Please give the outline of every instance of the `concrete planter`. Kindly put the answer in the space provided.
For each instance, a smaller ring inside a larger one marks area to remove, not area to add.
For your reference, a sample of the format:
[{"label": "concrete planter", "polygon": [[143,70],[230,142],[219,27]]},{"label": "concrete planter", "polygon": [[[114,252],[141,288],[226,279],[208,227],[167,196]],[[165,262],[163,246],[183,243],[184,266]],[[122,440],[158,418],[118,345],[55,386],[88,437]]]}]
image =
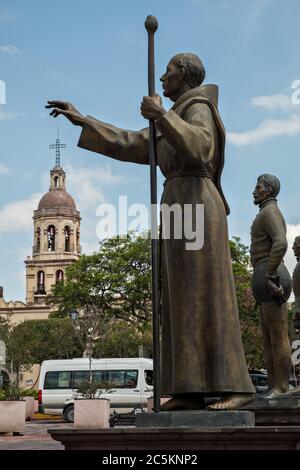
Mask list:
[{"label": "concrete planter", "polygon": [[33,397],[28,396],[23,398],[25,401],[25,417],[26,421],[32,420],[34,416],[34,406],[35,402],[34,397]]},{"label": "concrete planter", "polygon": [[25,429],[25,408],[26,402],[22,400],[18,401],[0,401],[0,432],[5,433],[14,433],[12,432],[20,433],[24,433]]},{"label": "concrete planter", "polygon": [[38,400],[34,400],[34,413],[38,413],[39,408],[39,404]]},{"label": "concrete planter", "polygon": [[110,408],[110,401],[107,399],[78,399],[74,401],[74,428],[81,429],[88,429],[109,428]]}]

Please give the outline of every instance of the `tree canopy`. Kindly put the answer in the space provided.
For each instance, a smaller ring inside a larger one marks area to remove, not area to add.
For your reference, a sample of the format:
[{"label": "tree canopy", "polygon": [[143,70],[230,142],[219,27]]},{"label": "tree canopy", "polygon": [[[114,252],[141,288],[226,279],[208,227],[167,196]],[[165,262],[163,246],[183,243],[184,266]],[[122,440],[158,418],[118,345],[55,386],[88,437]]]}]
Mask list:
[{"label": "tree canopy", "polygon": [[86,315],[93,311],[102,322],[112,319],[121,319],[133,324],[139,329],[146,328],[151,320],[151,284],[150,261],[150,243],[148,237],[129,235],[125,238],[118,237],[106,240],[102,243],[98,252],[92,255],[84,255],[76,262],[67,268],[66,281],[55,285],[48,302],[56,309],[55,316],[64,317],[70,314],[74,307]]}]

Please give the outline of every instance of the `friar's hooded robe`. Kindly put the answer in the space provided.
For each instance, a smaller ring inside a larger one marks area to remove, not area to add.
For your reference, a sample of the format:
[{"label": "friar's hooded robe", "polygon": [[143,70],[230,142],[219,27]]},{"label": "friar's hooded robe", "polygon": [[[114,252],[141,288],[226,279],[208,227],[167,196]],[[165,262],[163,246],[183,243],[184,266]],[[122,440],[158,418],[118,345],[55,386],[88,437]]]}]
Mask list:
[{"label": "friar's hooded robe", "polygon": [[[224,160],[225,131],[217,107],[217,87],[213,85],[203,85],[188,91],[180,97],[169,111],[156,121],[158,165],[166,179],[161,202],[168,205],[179,204],[184,212],[184,205],[188,204],[192,209],[193,228],[195,229],[196,204],[204,204],[204,246],[200,249],[187,249],[187,244],[192,241],[184,236],[180,239],[172,237],[173,231],[171,226],[171,239],[162,239],[161,256],[162,281],[161,308],[162,338],[161,343],[161,394],[202,393],[206,395],[222,394],[226,392],[253,393],[254,389],[248,373],[242,345],[235,288],[231,264],[226,213],[229,209],[222,191],[220,181]],[[78,144],[81,147],[123,161],[145,164],[149,164],[148,141],[148,128],[135,132],[120,129],[87,116]]]}]

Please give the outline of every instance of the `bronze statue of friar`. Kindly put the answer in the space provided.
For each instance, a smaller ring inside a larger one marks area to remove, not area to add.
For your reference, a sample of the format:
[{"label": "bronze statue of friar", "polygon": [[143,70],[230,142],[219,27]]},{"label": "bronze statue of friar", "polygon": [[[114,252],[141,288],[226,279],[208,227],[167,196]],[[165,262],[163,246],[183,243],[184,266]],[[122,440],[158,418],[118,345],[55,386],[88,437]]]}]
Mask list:
[{"label": "bronze statue of friar", "polygon": [[[162,324],[161,393],[173,398],[162,406],[161,410],[184,410],[204,408],[204,397],[221,397],[209,407],[215,410],[228,410],[237,409],[251,400],[255,391],[248,373],[242,344],[235,287],[231,264],[227,222],[228,206],[221,187],[221,178],[224,162],[225,130],[218,109],[218,87],[214,85],[203,85],[205,70],[199,57],[191,53],[180,53],[171,58],[161,79],[164,96],[169,98],[175,104],[168,110],[163,108],[160,96],[142,98],[141,113],[144,118],[154,120],[157,133],[157,143],[158,164],[165,178],[162,202],[169,206],[190,204],[195,208],[197,204],[204,204],[204,246],[197,250],[186,250],[186,236],[181,239],[171,238],[162,240],[162,267],[161,320]],[[78,145],[83,148],[121,161],[149,165],[148,145],[149,141],[148,128],[138,131],[124,130],[89,116],[83,116],[71,103],[60,101],[48,101],[48,108],[52,108],[51,115],[55,117],[63,115],[73,124],[82,127]]]}]

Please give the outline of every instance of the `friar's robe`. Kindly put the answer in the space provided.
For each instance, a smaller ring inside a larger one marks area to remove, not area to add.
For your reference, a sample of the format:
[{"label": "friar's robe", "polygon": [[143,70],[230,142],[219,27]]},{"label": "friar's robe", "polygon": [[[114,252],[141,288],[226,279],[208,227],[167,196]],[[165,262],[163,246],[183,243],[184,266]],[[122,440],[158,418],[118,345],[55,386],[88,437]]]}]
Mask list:
[{"label": "friar's robe", "polygon": [[[220,179],[223,166],[225,137],[223,125],[217,109],[217,87],[213,85],[204,85],[188,91],[177,100],[171,110],[165,113],[156,123],[158,164],[166,180],[161,202],[171,206],[175,203],[182,205],[190,203],[194,209],[197,204],[204,204],[204,247],[199,250],[187,250],[185,236],[181,239],[162,239],[162,280],[161,317],[162,329],[161,352],[161,393],[171,395],[185,393],[221,394],[225,392],[254,393],[254,389],[248,373],[242,345],[235,288],[231,264],[226,214],[229,210],[221,189]],[[135,132],[120,129],[87,116],[78,144],[81,147],[122,161],[149,164],[148,143],[148,128]]]}]

